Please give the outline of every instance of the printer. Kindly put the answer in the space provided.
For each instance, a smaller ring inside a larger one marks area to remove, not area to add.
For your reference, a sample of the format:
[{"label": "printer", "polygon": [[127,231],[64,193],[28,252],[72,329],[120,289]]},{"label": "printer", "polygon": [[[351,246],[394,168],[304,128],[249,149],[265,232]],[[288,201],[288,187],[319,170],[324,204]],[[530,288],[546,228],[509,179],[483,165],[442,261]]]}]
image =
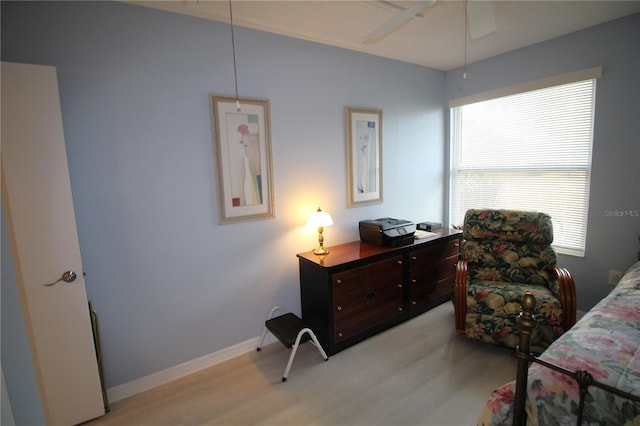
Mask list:
[{"label": "printer", "polygon": [[364,220],[359,222],[359,232],[361,241],[381,246],[387,246],[398,247],[414,243],[414,235],[416,228],[415,224],[410,221],[386,217],[373,220]]}]

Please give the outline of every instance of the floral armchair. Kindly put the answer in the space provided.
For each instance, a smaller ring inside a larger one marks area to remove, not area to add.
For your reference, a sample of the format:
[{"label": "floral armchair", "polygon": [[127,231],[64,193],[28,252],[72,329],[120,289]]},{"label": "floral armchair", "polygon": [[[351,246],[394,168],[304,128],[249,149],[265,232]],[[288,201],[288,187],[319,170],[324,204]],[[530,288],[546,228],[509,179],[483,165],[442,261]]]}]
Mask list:
[{"label": "floral armchair", "polygon": [[524,294],[528,292],[536,298],[536,318],[538,325],[531,337],[531,351],[539,354],[576,322],[576,302],[574,281],[570,273],[565,269],[556,266],[558,256],[550,245],[553,240],[553,230],[550,216],[544,213],[509,210],[495,210],[471,209],[466,212],[463,230],[463,243],[460,260],[457,265],[454,288],[455,319],[456,331],[474,339],[515,348],[518,343],[516,319],[521,310],[520,302]]}]

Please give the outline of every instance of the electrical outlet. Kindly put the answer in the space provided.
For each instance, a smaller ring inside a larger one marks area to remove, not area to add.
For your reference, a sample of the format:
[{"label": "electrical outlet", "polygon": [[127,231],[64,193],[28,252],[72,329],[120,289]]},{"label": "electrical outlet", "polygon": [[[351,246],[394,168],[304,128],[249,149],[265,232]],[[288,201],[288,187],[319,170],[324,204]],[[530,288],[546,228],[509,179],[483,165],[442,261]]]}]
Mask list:
[{"label": "electrical outlet", "polygon": [[616,286],[622,277],[623,273],[621,271],[613,270],[609,270],[608,279],[608,284],[614,286]]}]

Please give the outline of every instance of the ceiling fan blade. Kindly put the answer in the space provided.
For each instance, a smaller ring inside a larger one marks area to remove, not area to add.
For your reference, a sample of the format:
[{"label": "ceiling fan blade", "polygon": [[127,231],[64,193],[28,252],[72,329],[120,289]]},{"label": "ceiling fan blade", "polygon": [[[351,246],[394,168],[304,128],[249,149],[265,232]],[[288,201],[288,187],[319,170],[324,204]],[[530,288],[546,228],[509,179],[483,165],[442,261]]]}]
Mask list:
[{"label": "ceiling fan blade", "polygon": [[418,14],[422,13],[427,8],[436,3],[436,0],[419,0],[414,4],[398,14],[365,36],[364,43],[374,43],[382,38],[394,30],[407,20]]},{"label": "ceiling fan blade", "polygon": [[489,34],[493,33],[496,29],[494,10],[494,6],[492,1],[467,1],[467,7],[469,34],[471,39],[474,40]]}]

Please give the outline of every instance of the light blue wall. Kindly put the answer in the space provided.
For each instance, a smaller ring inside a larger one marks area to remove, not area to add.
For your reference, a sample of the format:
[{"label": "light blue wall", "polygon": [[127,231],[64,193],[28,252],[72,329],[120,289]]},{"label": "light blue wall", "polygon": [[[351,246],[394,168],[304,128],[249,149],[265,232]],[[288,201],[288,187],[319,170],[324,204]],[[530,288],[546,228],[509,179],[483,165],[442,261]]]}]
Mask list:
[{"label": "light blue wall", "polygon": [[470,65],[467,69],[468,78],[464,81],[461,68],[451,71],[446,74],[446,100],[581,69],[602,65],[604,70],[603,75],[597,82],[589,218],[587,233],[586,254],[584,258],[560,255],[559,262],[571,271],[576,281],[578,308],[587,311],[613,288],[608,283],[608,269],[624,271],[635,261],[639,246],[640,217],[631,215],[614,216],[612,212],[639,211],[640,207],[640,52],[637,42],[640,38],[640,13],[632,16]]},{"label": "light blue wall", "polygon": [[24,318],[17,284],[4,213],[0,205],[1,256],[0,321],[0,355],[6,388],[12,389],[5,395],[5,387],[2,388],[2,416],[0,420],[0,425],[11,425],[14,421],[16,425],[39,425],[44,424],[44,415],[32,361]]},{"label": "light blue wall", "polygon": [[[443,221],[444,131],[444,72],[340,49],[241,28],[235,30],[240,96],[270,99],[276,219],[218,226],[215,172],[208,94],[233,94],[233,72],[229,25],[119,3],[85,2],[2,2],[2,60],[57,66],[69,165],[88,294],[99,314],[107,387],[113,387],[259,336],[268,310],[275,304],[300,313],[297,254],[317,246],[317,233],[305,227],[307,217],[319,205],[332,214],[335,224],[325,232],[327,246],[358,239],[357,221],[385,216],[419,220]],[[348,105],[383,109],[384,204],[350,209],[346,208],[345,109]]]}]

